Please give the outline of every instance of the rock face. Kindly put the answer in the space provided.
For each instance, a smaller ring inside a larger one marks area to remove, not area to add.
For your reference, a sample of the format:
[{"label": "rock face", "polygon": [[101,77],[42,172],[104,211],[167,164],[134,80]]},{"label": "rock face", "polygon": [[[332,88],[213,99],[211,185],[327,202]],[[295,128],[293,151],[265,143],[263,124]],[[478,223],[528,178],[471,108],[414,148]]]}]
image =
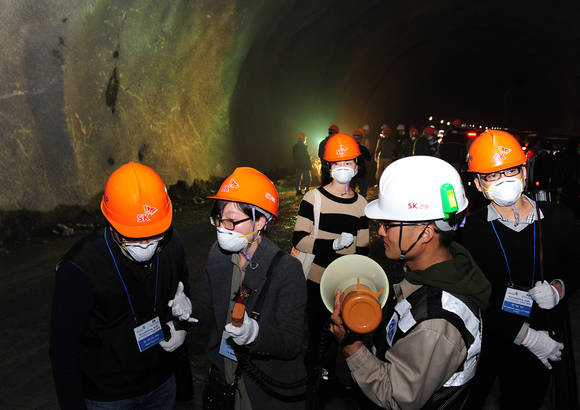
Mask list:
[{"label": "rock face", "polygon": [[3,0],[0,18],[0,211],[24,210],[47,211],[59,205],[82,205],[99,193],[112,170],[129,161],[140,161],[156,169],[168,185],[229,173],[235,165],[248,165],[266,169],[291,165],[291,147],[298,132],[306,133],[312,155],[332,122],[348,132],[367,122],[376,130],[380,124],[406,122],[423,125],[430,114],[449,119],[456,118],[529,129],[535,128],[580,134],[580,102],[574,97],[580,93],[580,54],[571,46],[580,40],[579,26],[575,21],[580,5],[555,5],[543,1],[532,8],[493,0],[471,5],[459,0],[402,2],[335,0],[300,2],[293,0],[125,0]]}]

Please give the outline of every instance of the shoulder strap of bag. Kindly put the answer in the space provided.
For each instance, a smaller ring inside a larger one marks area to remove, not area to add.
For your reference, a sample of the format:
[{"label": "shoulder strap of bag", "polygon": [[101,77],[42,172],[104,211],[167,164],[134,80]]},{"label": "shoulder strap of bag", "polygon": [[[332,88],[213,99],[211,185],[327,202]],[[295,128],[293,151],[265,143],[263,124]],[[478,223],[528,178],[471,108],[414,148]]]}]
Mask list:
[{"label": "shoulder strap of bag", "polygon": [[255,320],[259,320],[260,314],[264,300],[269,288],[271,275],[274,269],[279,262],[281,258],[284,254],[282,251],[278,251],[274,257],[270,265],[266,274],[266,278],[263,286],[259,294],[255,305],[252,311],[252,316]]},{"label": "shoulder strap of bag", "polygon": [[318,234],[320,218],[321,204],[321,195],[318,189],[314,189],[314,223],[313,238],[317,238]]}]

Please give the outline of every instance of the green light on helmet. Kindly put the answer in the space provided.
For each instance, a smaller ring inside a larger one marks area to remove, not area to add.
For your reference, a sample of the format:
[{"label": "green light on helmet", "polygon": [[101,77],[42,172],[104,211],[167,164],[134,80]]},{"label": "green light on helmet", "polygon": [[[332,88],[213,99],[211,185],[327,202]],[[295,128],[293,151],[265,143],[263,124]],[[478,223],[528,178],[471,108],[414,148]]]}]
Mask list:
[{"label": "green light on helmet", "polygon": [[449,219],[450,215],[458,211],[458,206],[456,197],[454,189],[452,185],[448,183],[441,185],[440,191],[441,195],[442,205],[444,215],[443,220]]}]

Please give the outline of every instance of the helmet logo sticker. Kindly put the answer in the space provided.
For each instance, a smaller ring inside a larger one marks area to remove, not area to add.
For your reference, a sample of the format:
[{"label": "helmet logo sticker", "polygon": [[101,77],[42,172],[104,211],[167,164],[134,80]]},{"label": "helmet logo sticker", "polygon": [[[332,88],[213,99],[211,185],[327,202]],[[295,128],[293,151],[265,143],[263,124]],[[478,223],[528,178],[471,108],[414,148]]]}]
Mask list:
[{"label": "helmet logo sticker", "polygon": [[424,210],[429,209],[429,204],[423,204],[415,202],[409,202],[408,204],[408,208],[406,209],[419,209]]},{"label": "helmet logo sticker", "polygon": [[349,149],[348,147],[341,144],[339,148],[336,152],[336,155],[341,157],[344,156]]},{"label": "helmet logo sticker", "polygon": [[137,217],[137,223],[142,223],[151,221],[149,217],[157,212],[159,210],[156,208],[145,204],[143,205],[144,213],[142,214],[138,214]]},{"label": "helmet logo sticker", "polygon": [[499,153],[495,155],[497,161],[498,160],[506,160],[506,156],[512,151],[512,149],[501,146],[497,146]]},{"label": "helmet logo sticker", "polygon": [[235,189],[239,188],[239,185],[232,177],[228,183],[228,184],[223,185],[221,189],[220,188],[220,192],[230,192],[230,189]]},{"label": "helmet logo sticker", "polygon": [[276,201],[273,195],[268,192],[266,192],[265,195],[266,198],[274,203],[276,202]]}]

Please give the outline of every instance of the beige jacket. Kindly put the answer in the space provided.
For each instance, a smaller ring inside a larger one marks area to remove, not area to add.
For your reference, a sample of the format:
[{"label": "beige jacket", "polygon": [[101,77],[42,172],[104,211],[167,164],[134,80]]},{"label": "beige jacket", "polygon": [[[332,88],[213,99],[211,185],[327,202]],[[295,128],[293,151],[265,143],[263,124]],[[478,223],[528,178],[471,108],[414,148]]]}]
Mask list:
[{"label": "beige jacket", "polygon": [[[363,346],[359,351],[346,359],[353,378],[368,397],[377,404],[388,409],[420,409],[438,389],[455,373],[466,357],[467,351],[459,331],[445,319],[432,319],[421,322],[406,336],[397,341],[385,354],[386,362],[381,361]],[[403,281],[394,285],[397,301],[404,299],[422,286]]]}]

